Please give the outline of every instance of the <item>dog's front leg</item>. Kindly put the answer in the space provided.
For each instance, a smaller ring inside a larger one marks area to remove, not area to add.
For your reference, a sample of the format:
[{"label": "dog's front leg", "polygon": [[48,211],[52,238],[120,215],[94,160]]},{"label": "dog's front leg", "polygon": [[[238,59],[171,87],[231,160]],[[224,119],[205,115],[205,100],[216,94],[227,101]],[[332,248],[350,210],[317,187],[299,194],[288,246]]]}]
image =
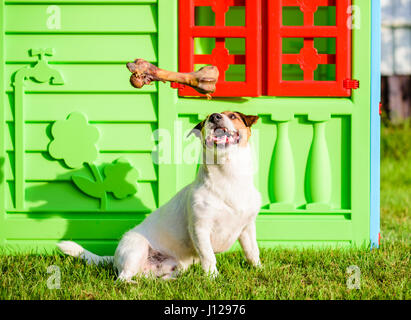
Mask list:
[{"label": "dog's front leg", "polygon": [[210,277],[214,278],[218,275],[218,271],[216,267],[216,260],[214,252],[212,247],[210,234],[210,229],[206,227],[202,226],[203,227],[197,226],[193,226],[190,233],[193,243],[198,254],[201,262],[202,268]]},{"label": "dog's front leg", "polygon": [[259,250],[256,238],[256,230],[255,221],[252,222],[245,226],[238,239],[242,247],[245,254],[246,258],[252,265],[257,266],[261,266],[259,255]]}]

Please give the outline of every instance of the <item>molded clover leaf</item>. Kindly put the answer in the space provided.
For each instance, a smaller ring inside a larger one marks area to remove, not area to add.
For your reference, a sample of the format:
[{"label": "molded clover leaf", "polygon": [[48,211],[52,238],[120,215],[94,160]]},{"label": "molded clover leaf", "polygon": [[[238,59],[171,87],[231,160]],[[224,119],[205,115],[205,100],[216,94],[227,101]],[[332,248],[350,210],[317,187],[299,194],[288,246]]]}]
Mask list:
[{"label": "molded clover leaf", "polygon": [[127,160],[121,158],[110,164],[104,167],[104,172],[105,176],[104,183],[107,192],[112,192],[117,199],[122,199],[137,192],[137,182],[139,174],[138,170],[133,167]]},{"label": "molded clover leaf", "polygon": [[51,156],[56,159],[63,159],[66,165],[71,168],[80,168],[85,162],[90,163],[96,160],[98,153],[95,143],[96,143],[99,137],[98,129],[88,124],[88,120],[84,114],[77,112],[75,112],[70,114],[66,120],[57,121],[53,124],[51,132],[54,140],[49,145],[48,150]]}]

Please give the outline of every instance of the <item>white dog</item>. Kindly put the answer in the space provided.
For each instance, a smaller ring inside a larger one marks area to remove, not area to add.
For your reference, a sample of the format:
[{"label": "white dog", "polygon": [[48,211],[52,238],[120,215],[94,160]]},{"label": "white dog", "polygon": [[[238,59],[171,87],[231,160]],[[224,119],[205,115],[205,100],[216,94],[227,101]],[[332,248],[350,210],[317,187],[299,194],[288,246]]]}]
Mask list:
[{"label": "white dog", "polygon": [[215,253],[227,251],[238,238],[248,261],[255,266],[260,266],[259,253],[256,238],[255,220],[261,205],[261,198],[253,183],[252,153],[248,142],[251,134],[251,126],[257,122],[259,116],[248,116],[238,112],[215,113],[210,115],[190,132],[201,138],[203,145],[203,163],[194,182],[184,188],[167,203],[152,213],[141,223],[126,233],[122,238],[113,257],[97,256],[71,241],[63,241],[57,245],[64,253],[84,259],[91,263],[113,262],[119,274],[119,279],[131,282],[132,277],[151,274],[165,279],[174,277],[178,271],[184,270],[193,263],[200,262],[204,271],[214,278],[217,274]]}]

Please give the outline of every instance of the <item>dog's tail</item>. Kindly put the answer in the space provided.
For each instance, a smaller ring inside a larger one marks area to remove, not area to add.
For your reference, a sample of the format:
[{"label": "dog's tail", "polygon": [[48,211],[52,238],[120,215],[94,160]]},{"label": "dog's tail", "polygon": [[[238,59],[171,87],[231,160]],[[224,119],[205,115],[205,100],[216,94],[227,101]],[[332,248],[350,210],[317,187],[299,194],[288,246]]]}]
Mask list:
[{"label": "dog's tail", "polygon": [[86,260],[87,263],[97,265],[105,263],[113,263],[115,257],[111,256],[99,256],[85,249],[76,243],[71,241],[63,241],[57,244],[57,245],[62,252],[68,255]]}]

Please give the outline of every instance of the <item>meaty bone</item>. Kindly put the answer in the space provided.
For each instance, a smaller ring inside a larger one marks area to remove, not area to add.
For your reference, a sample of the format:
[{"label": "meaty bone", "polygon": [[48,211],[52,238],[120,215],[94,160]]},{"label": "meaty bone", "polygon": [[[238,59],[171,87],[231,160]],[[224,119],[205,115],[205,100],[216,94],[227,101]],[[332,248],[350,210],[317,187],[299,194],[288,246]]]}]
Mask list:
[{"label": "meaty bone", "polygon": [[127,68],[132,74],[130,78],[130,83],[136,88],[140,88],[151,83],[152,81],[173,82],[190,86],[198,92],[206,95],[209,100],[213,92],[215,92],[217,82],[219,74],[218,68],[214,66],[205,66],[194,72],[186,73],[174,72],[161,69],[143,59],[137,59],[133,62],[127,63]]}]

